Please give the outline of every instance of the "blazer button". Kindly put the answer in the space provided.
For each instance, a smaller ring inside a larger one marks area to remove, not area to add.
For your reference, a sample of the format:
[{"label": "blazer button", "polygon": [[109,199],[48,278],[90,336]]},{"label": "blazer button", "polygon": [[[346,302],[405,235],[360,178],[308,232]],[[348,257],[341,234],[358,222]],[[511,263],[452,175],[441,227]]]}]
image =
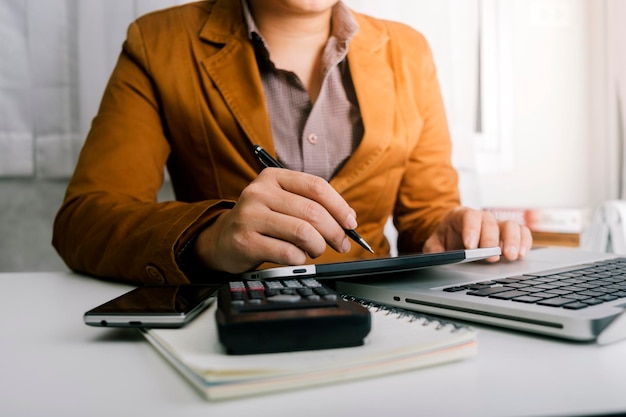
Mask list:
[{"label": "blazer button", "polygon": [[164,275],[161,272],[156,266],[152,265],[148,265],[145,270],[149,277],[153,279],[155,282],[160,283],[164,283],[165,281]]}]

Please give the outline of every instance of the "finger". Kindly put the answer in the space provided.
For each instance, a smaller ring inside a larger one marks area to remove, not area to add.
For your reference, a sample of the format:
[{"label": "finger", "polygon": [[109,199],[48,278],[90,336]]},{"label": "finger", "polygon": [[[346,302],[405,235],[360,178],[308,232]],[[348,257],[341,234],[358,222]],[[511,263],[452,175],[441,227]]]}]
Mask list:
[{"label": "finger", "polygon": [[465,248],[469,249],[473,249],[478,246],[480,234],[482,218],[480,212],[475,210],[463,207],[459,207],[450,211],[439,224],[434,234],[430,237],[425,250],[434,251],[461,249]]},{"label": "finger", "polygon": [[521,240],[522,237],[520,225],[514,222],[507,221],[505,222],[501,222],[499,226],[501,232],[502,248],[502,253],[506,260],[515,260],[519,257]]},{"label": "finger", "polygon": [[521,241],[520,248],[519,257],[524,257],[530,251],[532,247],[533,241],[532,235],[528,227],[524,225],[520,225],[521,233]]},{"label": "finger", "polygon": [[302,249],[285,240],[278,239],[273,237],[257,233],[253,235],[249,235],[246,241],[246,248],[241,250],[239,253],[245,255],[243,259],[235,259],[236,263],[232,265],[232,270],[239,272],[243,272],[252,269],[265,262],[269,262],[284,265],[300,265],[306,262],[307,258],[306,252]]},{"label": "finger", "polygon": [[269,236],[287,241],[303,249],[312,257],[319,257],[326,249],[326,242],[338,252],[343,253],[350,250],[351,245],[343,229],[323,206],[315,201],[283,189],[276,181],[274,176],[266,176],[258,178],[243,190],[238,203],[242,209],[249,213],[241,213],[240,217],[254,224],[255,229]]},{"label": "finger", "polygon": [[432,253],[443,252],[446,248],[442,242],[439,238],[437,233],[435,233],[429,237],[424,244],[423,249],[422,249],[424,253]]},{"label": "finger", "polygon": [[286,170],[274,170],[273,175],[280,186],[285,190],[314,201],[322,206],[342,228],[350,229],[354,229],[358,226],[355,212],[334,188],[326,181],[320,177],[305,173]]},{"label": "finger", "polygon": [[326,241],[329,245],[339,252],[344,252],[349,250],[350,245],[344,230],[323,206],[312,200],[293,194],[287,193],[282,199],[275,201],[269,203],[269,208],[275,212],[288,216],[281,223],[276,225],[286,234],[288,239],[301,246],[307,243],[307,240],[318,236],[322,242]]},{"label": "finger", "polygon": [[232,210],[224,212],[216,219],[214,223],[201,232],[194,246],[195,253],[199,260],[210,269],[222,270],[232,273],[240,273],[257,267],[264,262],[273,262],[278,264],[297,265],[306,262],[306,254],[304,250],[289,242],[271,237],[259,232],[254,220],[248,217],[241,217],[241,213],[247,214],[250,209],[246,207],[240,207],[236,205]]},{"label": "finger", "polygon": [[[327,250],[326,241],[322,233],[312,224],[300,218],[291,215],[287,215],[274,211],[269,211],[265,217],[264,215],[263,225],[259,225],[257,230],[260,234],[287,242],[301,249],[307,253],[313,258],[319,257]],[[337,251],[344,251],[343,245],[343,241],[348,239],[342,229],[337,226],[340,242]],[[348,250],[350,245],[348,241]]]},{"label": "finger", "polygon": [[482,236],[483,230],[483,223],[484,221],[482,212],[474,209],[463,208],[463,209],[457,211],[455,224],[453,227],[460,235],[463,246],[468,249],[474,249],[478,247],[484,237]]},{"label": "finger", "polygon": [[[264,262],[270,262],[288,265],[297,265],[305,262],[307,252],[313,257],[319,256],[326,249],[326,244],[322,237],[306,222],[277,213],[273,212],[263,205],[260,209],[251,205],[236,206],[229,214],[227,222],[221,234],[226,239],[221,240],[222,246],[220,252],[223,258],[220,262],[228,262],[229,270],[247,270],[255,267]],[[301,242],[290,234],[290,230],[298,229],[298,226],[290,223],[303,223],[305,228],[311,228],[310,235]]]},{"label": "finger", "polygon": [[[497,222],[493,216],[488,212],[484,211],[480,211],[481,219],[480,239],[479,240],[478,247],[493,247],[500,246],[501,240],[500,230]],[[500,260],[500,256],[494,256],[486,259],[489,262],[496,262]]]}]

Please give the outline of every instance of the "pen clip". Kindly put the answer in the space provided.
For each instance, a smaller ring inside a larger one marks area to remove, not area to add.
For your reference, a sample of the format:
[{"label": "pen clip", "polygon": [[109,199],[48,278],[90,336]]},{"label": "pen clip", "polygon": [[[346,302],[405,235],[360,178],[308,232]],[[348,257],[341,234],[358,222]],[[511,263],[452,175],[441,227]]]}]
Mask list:
[{"label": "pen clip", "polygon": [[259,145],[254,145],[253,150],[258,159],[265,167],[280,168],[284,168],[284,166],[270,155],[266,150]]}]

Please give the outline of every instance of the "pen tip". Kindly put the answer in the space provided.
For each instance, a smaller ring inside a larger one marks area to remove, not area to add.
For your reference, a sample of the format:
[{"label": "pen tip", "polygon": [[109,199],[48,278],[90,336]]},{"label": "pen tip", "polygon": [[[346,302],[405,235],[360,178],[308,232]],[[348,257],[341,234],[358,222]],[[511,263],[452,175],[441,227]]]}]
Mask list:
[{"label": "pen tip", "polygon": [[359,240],[361,241],[363,247],[373,254],[374,254],[374,252],[370,245],[363,239]]}]

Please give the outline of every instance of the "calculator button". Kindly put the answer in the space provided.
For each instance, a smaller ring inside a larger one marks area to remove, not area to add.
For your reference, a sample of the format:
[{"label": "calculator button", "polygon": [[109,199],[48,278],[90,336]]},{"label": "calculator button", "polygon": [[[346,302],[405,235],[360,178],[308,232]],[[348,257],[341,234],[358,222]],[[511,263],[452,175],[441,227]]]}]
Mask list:
[{"label": "calculator button", "polygon": [[240,281],[229,282],[230,291],[233,292],[239,292],[246,291],[244,283]]},{"label": "calculator button", "polygon": [[265,292],[261,291],[253,290],[255,291],[250,291],[248,294],[248,298],[251,299],[261,299],[264,297],[264,293]]},{"label": "calculator button", "polygon": [[322,296],[330,293],[331,292],[327,289],[323,287],[318,287],[320,288],[315,288],[315,293]]},{"label": "calculator button", "polygon": [[270,302],[289,303],[293,303],[297,302],[301,300],[300,296],[296,294],[280,294],[270,297],[269,296],[266,300]]},{"label": "calculator button", "polygon": [[300,296],[305,297],[310,296],[308,295],[313,295],[313,293],[312,289],[308,288],[301,288],[297,290],[297,292]]},{"label": "calculator button", "polygon": [[306,279],[301,279],[301,282],[304,286],[312,288],[317,287],[321,287],[322,285],[316,279],[310,278],[304,278]]},{"label": "calculator button", "polygon": [[265,288],[262,282],[253,281],[249,281],[247,284],[250,291],[263,291]]},{"label": "calculator button", "polygon": [[243,300],[245,297],[245,293],[241,292],[235,292],[231,293],[231,298],[234,300]]},{"label": "calculator button", "polygon": [[284,287],[284,285],[279,281],[265,281],[265,285],[266,285],[268,289],[283,289]]}]

